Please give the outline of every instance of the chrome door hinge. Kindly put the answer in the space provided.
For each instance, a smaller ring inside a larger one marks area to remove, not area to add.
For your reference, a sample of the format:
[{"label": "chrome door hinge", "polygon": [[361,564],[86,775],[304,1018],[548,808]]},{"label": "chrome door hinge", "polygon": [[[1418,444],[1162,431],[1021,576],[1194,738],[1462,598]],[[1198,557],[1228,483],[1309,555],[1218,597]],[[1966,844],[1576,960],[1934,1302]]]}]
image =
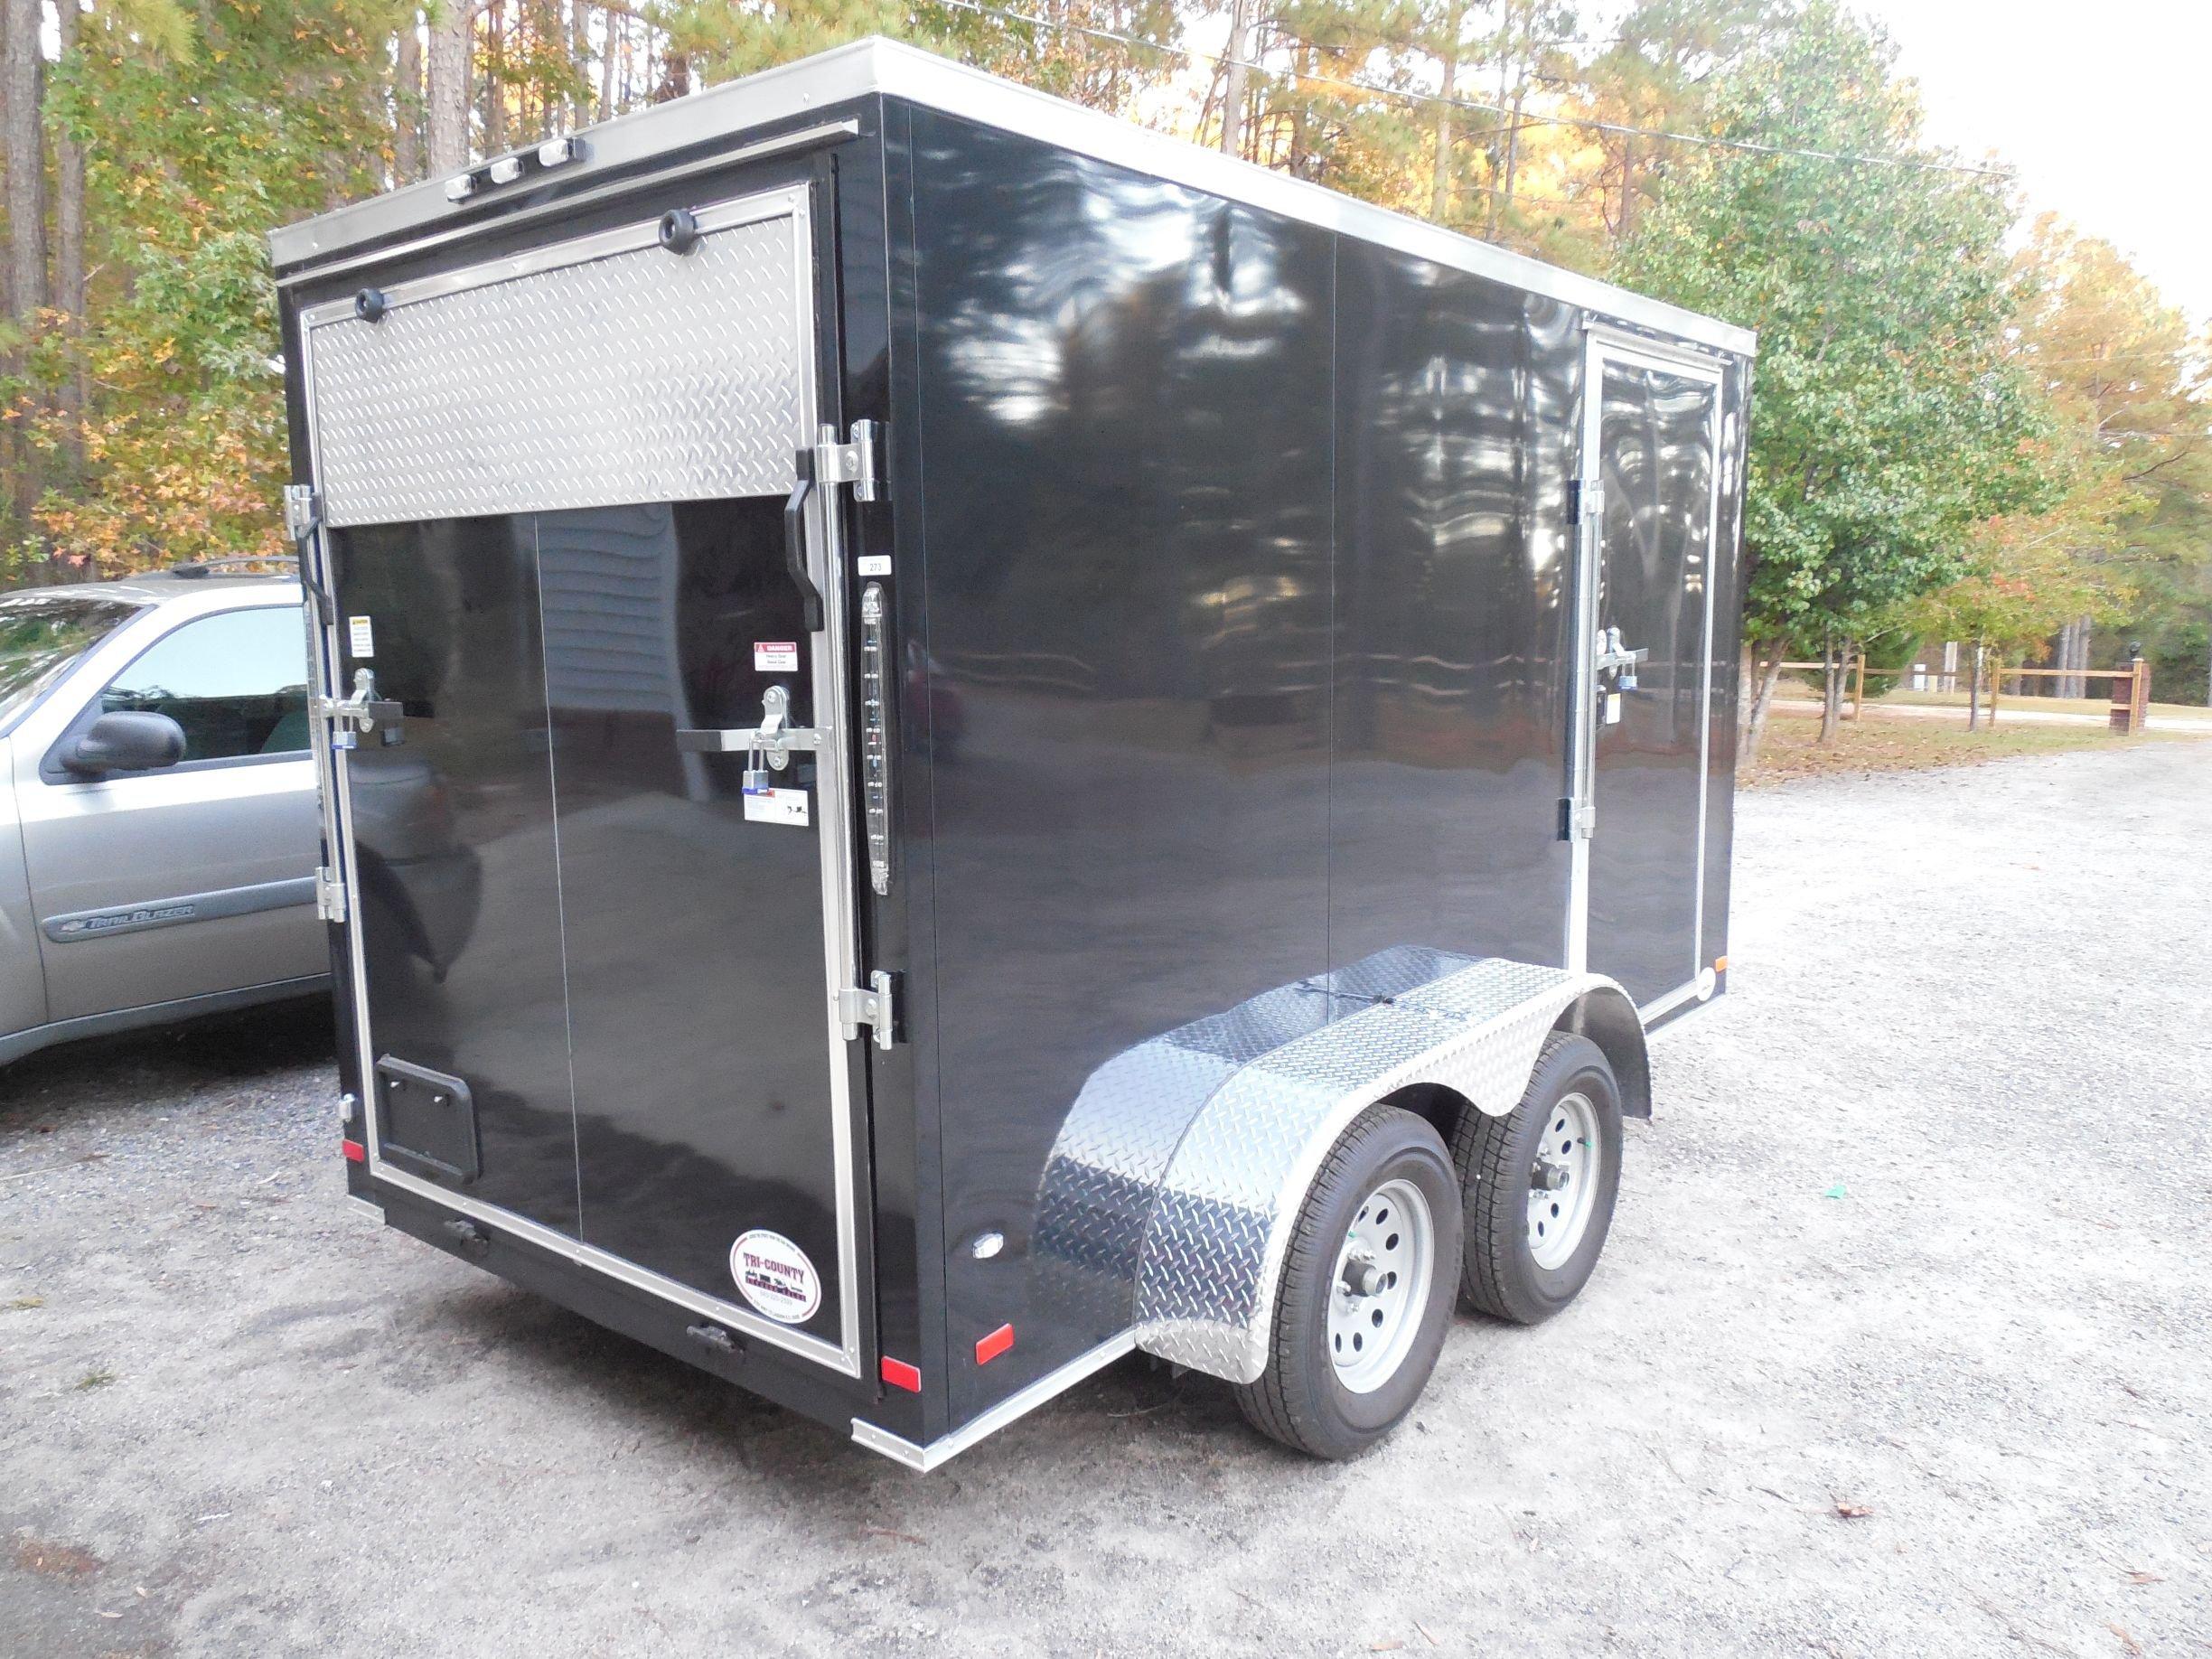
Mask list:
[{"label": "chrome door hinge", "polygon": [[323,922],[342,923],[348,920],[348,907],[345,886],[327,866],[318,867],[314,874],[315,903],[318,916]]},{"label": "chrome door hinge", "polygon": [[852,425],[849,442],[838,442],[834,427],[822,426],[815,452],[815,482],[823,484],[850,483],[855,500],[871,502],[882,498],[884,476],[879,451],[883,429],[878,422],[860,419]]},{"label": "chrome door hinge", "polygon": [[311,485],[301,483],[285,485],[283,492],[283,515],[286,534],[293,542],[299,543],[319,527],[321,521],[319,498]]},{"label": "chrome door hinge", "polygon": [[860,1025],[871,1026],[874,1044],[880,1049],[891,1049],[896,1039],[896,975],[881,970],[872,972],[867,989],[846,988],[837,993],[837,1015],[848,1041],[858,1037]]},{"label": "chrome door hinge", "polygon": [[1596,821],[1596,810],[1594,804],[1578,803],[1570,797],[1561,797],[1560,801],[1560,840],[1570,842],[1592,839]]}]

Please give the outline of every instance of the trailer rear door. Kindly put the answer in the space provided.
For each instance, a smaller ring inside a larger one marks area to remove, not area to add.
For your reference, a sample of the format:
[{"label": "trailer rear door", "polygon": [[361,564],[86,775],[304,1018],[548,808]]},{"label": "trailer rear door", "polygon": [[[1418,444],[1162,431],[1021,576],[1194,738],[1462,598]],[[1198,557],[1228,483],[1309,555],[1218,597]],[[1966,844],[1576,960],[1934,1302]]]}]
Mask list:
[{"label": "trailer rear door", "polygon": [[1583,435],[1579,634],[1573,753],[1577,813],[1568,962],[1617,978],[1650,1018],[1698,990],[1701,974],[1704,839],[1714,688],[1711,650],[1720,436],[1720,367],[1714,360],[1640,341],[1594,333],[1588,351]]},{"label": "trailer rear door", "polygon": [[[836,360],[833,312],[817,291],[818,186],[799,183],[696,208],[671,238],[654,219],[314,308],[302,316],[311,433],[334,599],[321,641],[329,683],[359,693],[374,725],[332,739],[337,831],[349,854],[360,1051],[372,1070],[369,1153],[377,1176],[567,1253],[636,1288],[849,1373],[860,1372],[859,1064],[835,993],[856,981],[839,516],[820,491],[800,492],[798,454],[820,438]],[[727,738],[767,724],[790,734],[777,769]]]}]

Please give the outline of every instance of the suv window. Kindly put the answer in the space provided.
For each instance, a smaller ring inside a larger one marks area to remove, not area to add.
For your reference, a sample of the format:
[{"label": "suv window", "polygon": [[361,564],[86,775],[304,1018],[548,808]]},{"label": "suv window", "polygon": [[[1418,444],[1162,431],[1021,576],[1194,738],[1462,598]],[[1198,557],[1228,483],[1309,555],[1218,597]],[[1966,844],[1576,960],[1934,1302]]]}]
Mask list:
[{"label": "suv window", "polygon": [[31,591],[0,595],[0,733],[30,707],[83,653],[141,607],[121,599]]},{"label": "suv window", "polygon": [[130,710],[161,713],[178,722],[186,737],[186,763],[306,751],[307,744],[305,645],[302,615],[295,606],[268,606],[217,614],[188,623],[158,642],[117,676],[101,696],[102,712]]}]

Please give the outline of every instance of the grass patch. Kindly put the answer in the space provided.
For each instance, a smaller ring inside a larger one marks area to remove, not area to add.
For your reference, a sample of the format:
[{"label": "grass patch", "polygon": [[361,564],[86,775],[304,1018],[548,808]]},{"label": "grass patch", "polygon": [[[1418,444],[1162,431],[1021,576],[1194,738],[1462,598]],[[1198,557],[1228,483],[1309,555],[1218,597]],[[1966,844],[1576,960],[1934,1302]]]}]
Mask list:
[{"label": "grass patch", "polygon": [[116,1373],[104,1369],[95,1369],[85,1373],[72,1386],[79,1391],[87,1391],[108,1385],[116,1380]]},{"label": "grass patch", "polygon": [[1820,722],[1817,715],[1777,708],[1770,717],[1758,764],[1739,773],[1739,784],[1748,789],[1809,776],[1867,774],[1974,764],[2017,756],[2089,750],[2108,751],[2164,742],[2204,741],[2198,735],[2155,727],[2142,736],[2123,739],[2094,726],[2003,726],[1977,732],[1933,721],[1877,720],[1842,723],[1836,742],[1826,749],[1816,745]]},{"label": "grass patch", "polygon": [[7,1304],[8,1309],[15,1311],[24,1311],[37,1308],[44,1306],[44,1299],[42,1296],[32,1294],[16,1297]]}]

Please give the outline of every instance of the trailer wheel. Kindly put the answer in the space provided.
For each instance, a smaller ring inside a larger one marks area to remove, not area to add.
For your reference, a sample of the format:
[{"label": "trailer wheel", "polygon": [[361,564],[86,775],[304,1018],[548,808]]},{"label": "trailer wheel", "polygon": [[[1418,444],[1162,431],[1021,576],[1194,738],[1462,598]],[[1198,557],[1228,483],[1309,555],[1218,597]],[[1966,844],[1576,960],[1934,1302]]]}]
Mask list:
[{"label": "trailer wheel", "polygon": [[1454,1157],[1462,1178],[1467,1233],[1461,1289],[1469,1305],[1485,1313],[1524,1326],[1539,1323],[1567,1307],[1587,1282],[1603,1249],[1616,1202],[1622,1143],[1620,1094],[1609,1063],[1596,1043],[1575,1034],[1555,1031],[1545,1040],[1521,1102],[1503,1118],[1471,1110],[1464,1113],[1454,1135]]},{"label": "trailer wheel", "polygon": [[1377,1105],[1358,1117],[1331,1150],[1308,1193],[1284,1259],[1267,1367],[1258,1380],[1235,1391],[1244,1414],[1262,1433],[1317,1457],[1341,1460],[1365,1450],[1405,1417],[1432,1373],[1449,1322],[1462,1232],[1458,1185],[1443,1142],[1429,1124],[1406,1111]]}]

